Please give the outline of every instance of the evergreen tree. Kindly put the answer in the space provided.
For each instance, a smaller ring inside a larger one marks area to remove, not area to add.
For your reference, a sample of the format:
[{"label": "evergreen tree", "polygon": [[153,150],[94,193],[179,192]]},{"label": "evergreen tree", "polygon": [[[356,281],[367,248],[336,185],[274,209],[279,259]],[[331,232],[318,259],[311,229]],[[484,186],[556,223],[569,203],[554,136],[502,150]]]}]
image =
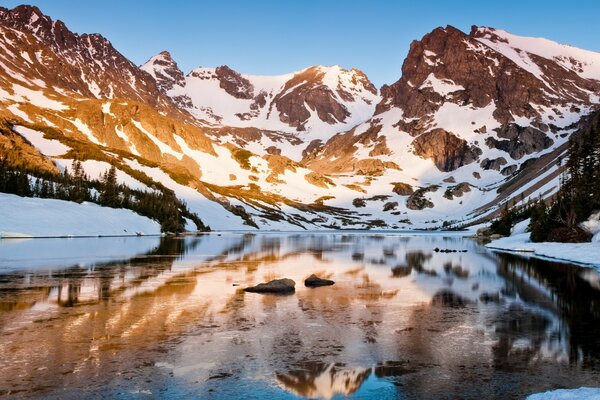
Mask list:
[{"label": "evergreen tree", "polygon": [[101,189],[99,199],[100,204],[104,206],[116,208],[120,207],[118,185],[116,175],[116,169],[114,165],[112,165],[109,170],[104,173],[101,184]]}]

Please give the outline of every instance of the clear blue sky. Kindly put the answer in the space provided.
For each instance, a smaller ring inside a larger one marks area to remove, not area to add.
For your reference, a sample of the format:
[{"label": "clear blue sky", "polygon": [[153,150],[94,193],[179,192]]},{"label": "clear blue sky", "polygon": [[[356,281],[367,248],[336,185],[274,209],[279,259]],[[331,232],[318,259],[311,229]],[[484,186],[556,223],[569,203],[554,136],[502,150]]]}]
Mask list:
[{"label": "clear blue sky", "polygon": [[[64,21],[71,30],[80,33],[100,33],[109,39],[117,49],[138,65],[162,50],[169,50],[185,74],[197,66],[228,65],[242,73],[255,74],[282,74],[313,65],[340,65],[345,68],[357,67],[365,72],[377,86],[396,81],[400,76],[400,69],[410,43],[438,26],[453,25],[467,33],[473,24],[501,28],[520,35],[539,36],[590,50],[600,51],[600,1],[494,1],[486,4],[482,1],[418,1],[293,0],[283,1],[195,1],[172,0],[168,1],[110,0],[31,0],[28,4],[36,5],[47,15]],[[23,1],[1,0],[0,5],[12,8]]]}]

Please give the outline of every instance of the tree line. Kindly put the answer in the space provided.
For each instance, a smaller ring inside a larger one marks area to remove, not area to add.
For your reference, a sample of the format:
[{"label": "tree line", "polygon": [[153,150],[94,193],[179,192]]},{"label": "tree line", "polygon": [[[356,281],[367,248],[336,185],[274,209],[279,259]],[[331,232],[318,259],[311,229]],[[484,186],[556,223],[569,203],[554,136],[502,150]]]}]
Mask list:
[{"label": "tree line", "polygon": [[133,189],[124,184],[117,183],[117,168],[113,165],[97,179],[92,179],[86,174],[80,160],[73,160],[71,167],[58,174],[29,170],[24,167],[11,165],[4,159],[0,158],[0,192],[9,193],[21,196],[65,200],[80,203],[85,201],[95,203],[105,207],[129,209],[143,216],[156,220],[160,223],[162,232],[180,233],[185,230],[185,217],[193,221],[196,225],[198,230],[208,230],[197,215],[189,210],[184,202],[177,198],[174,192],[163,187],[153,190],[143,190]]},{"label": "tree line", "polygon": [[587,121],[587,126],[571,136],[566,157],[565,171],[561,177],[559,191],[550,199],[545,200],[541,198],[530,202],[527,206],[509,208],[504,206],[500,218],[492,222],[490,227],[493,232],[508,235],[513,224],[527,218],[531,218],[529,229],[531,233],[530,239],[534,242],[585,242],[591,240],[592,234],[579,225],[589,219],[592,214],[600,209],[600,113],[597,113]]}]

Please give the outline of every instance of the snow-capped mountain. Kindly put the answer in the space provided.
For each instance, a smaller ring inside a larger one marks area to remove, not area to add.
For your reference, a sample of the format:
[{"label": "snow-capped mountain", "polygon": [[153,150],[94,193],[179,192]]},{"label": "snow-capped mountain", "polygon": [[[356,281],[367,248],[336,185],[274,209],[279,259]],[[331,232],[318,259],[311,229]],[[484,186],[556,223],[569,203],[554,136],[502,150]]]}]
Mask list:
[{"label": "snow-capped mountain", "polygon": [[[469,35],[449,26],[436,29],[419,41],[413,42],[402,68],[402,76],[395,84],[381,88],[382,99],[372,118],[348,132],[334,136],[324,145],[304,158],[303,163],[313,169],[335,174],[363,172],[379,176],[376,181],[393,179],[407,186],[418,186],[424,191],[418,204],[407,204],[408,208],[439,208],[445,210],[444,218],[462,213],[466,202],[475,200],[483,205],[508,200],[497,191],[509,180],[528,176],[540,181],[539,186],[529,180],[523,180],[510,196],[528,197],[540,193],[547,195],[556,189],[559,171],[556,160],[565,150],[569,134],[576,130],[578,121],[598,106],[600,91],[600,54],[581,50],[542,39],[518,37],[500,30],[474,27]],[[532,161],[550,153],[541,164]],[[454,190],[461,194],[459,200],[452,194]]]},{"label": "snow-capped mountain", "polygon": [[264,130],[296,133],[301,140],[324,139],[335,133],[348,129],[371,117],[380,98],[378,91],[365,74],[356,69],[345,70],[337,66],[316,66],[292,73],[278,76],[263,76],[243,75],[226,66],[214,68],[196,68],[185,76],[167,51],[163,51],[140,67],[155,78],[161,91],[175,100],[180,107],[188,111],[198,119],[214,125],[240,128],[251,127]]},{"label": "snow-capped mountain", "polygon": [[468,34],[452,27],[438,28],[411,44],[399,81],[377,90],[362,71],[316,66],[281,76],[246,76],[226,66],[195,69],[185,76],[168,52],[162,52],[138,68],[100,35],[75,34],[34,7],[21,6],[11,10],[0,8],[0,156],[17,158],[30,167],[56,172],[70,165],[72,158],[78,158],[92,177],[116,164],[120,181],[150,190],[155,181],[174,191],[212,229],[270,228],[278,229],[438,227],[447,224],[474,223],[495,214],[503,203],[526,201],[528,197],[549,196],[556,191],[568,139],[600,103],[600,54],[562,45],[544,39],[520,37],[493,28],[475,27]]}]

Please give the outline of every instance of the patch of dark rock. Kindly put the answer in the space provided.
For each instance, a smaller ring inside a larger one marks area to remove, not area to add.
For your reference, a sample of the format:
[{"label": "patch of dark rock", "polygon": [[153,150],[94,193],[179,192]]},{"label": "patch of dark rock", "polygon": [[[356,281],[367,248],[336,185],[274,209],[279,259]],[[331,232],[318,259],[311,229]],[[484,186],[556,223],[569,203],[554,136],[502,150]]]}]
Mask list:
[{"label": "patch of dark rock", "polygon": [[412,267],[407,265],[397,265],[391,269],[393,278],[397,278],[404,277],[410,275],[412,271]]},{"label": "patch of dark rock", "polygon": [[426,208],[433,208],[434,204],[428,199],[424,197],[426,193],[438,191],[439,187],[438,185],[432,185],[427,187],[421,188],[415,191],[406,201],[406,205],[408,209],[415,210],[422,210]]},{"label": "patch of dark rock", "polygon": [[432,299],[431,304],[435,306],[438,306],[454,308],[463,308],[470,304],[469,300],[448,289],[443,289],[435,294]]},{"label": "patch of dark rock", "polygon": [[469,250],[463,249],[464,250],[448,249],[441,249],[436,247],[434,250],[434,252],[449,253],[463,252],[467,252]]},{"label": "patch of dark rock", "polygon": [[406,374],[418,372],[420,370],[415,366],[411,366],[409,360],[405,361],[387,361],[383,363],[379,363],[374,369],[375,375],[380,378],[401,376]]},{"label": "patch of dark rock", "polygon": [[211,375],[208,379],[208,380],[221,379],[229,378],[229,377],[233,376],[233,373],[227,372],[221,372],[214,375]]},{"label": "patch of dark rock", "polygon": [[500,303],[501,301],[500,293],[495,293],[483,292],[478,299],[484,303]]},{"label": "patch of dark rock", "polygon": [[465,269],[461,268],[463,267],[459,265],[453,265],[453,264],[449,262],[445,264],[444,264],[443,268],[447,274],[450,274],[460,279],[467,279],[469,276],[469,271]]},{"label": "patch of dark rock", "polygon": [[584,229],[577,226],[572,227],[561,227],[553,229],[549,232],[547,237],[547,241],[552,242],[575,243],[591,242],[592,237],[592,233]]},{"label": "patch of dark rock", "polygon": [[295,291],[295,282],[290,279],[285,278],[283,279],[278,279],[270,281],[266,283],[261,283],[255,286],[246,288],[243,290],[247,292],[260,293],[271,293],[280,294],[291,293]]},{"label": "patch of dark rock", "polygon": [[506,167],[501,170],[501,174],[505,176],[509,176],[513,174],[518,170],[517,165],[511,165]]},{"label": "patch of dark rock", "polygon": [[530,126],[526,127],[522,127],[514,123],[510,123],[502,127],[495,129],[499,138],[508,140],[499,140],[492,137],[488,137],[485,142],[488,147],[498,149],[507,152],[514,159],[520,159],[526,155],[538,152],[548,148],[554,144],[553,140],[540,130]]},{"label": "patch of dark rock", "polygon": [[503,157],[499,157],[495,159],[489,159],[487,158],[483,160],[480,164],[481,168],[485,170],[493,170],[500,171],[500,170],[503,166],[507,164],[507,160]]},{"label": "patch of dark rock", "polygon": [[422,134],[415,138],[412,143],[415,154],[424,158],[428,158],[432,159],[437,168],[441,171],[448,172],[475,161],[482,152],[477,146],[470,145],[463,139],[459,138],[452,133],[440,128],[438,128]]},{"label": "patch of dark rock", "polygon": [[330,286],[335,284],[334,280],[324,279],[319,277],[314,274],[313,274],[306,278],[304,282],[306,287],[313,287]]},{"label": "patch of dark rock", "polygon": [[407,196],[412,195],[414,191],[411,185],[406,183],[400,182],[392,182],[393,187],[392,191],[397,194],[403,196]]},{"label": "patch of dark rock", "polygon": [[468,182],[463,182],[457,185],[448,187],[444,194],[444,198],[446,198],[450,200],[454,200],[454,197],[462,197],[463,194],[471,191],[471,186]]},{"label": "patch of dark rock", "polygon": [[361,208],[366,206],[366,202],[365,199],[359,198],[357,198],[352,201],[353,206],[357,208]]},{"label": "patch of dark rock", "polygon": [[398,206],[398,202],[388,202],[384,204],[383,209],[384,212],[393,210],[397,208]]}]

